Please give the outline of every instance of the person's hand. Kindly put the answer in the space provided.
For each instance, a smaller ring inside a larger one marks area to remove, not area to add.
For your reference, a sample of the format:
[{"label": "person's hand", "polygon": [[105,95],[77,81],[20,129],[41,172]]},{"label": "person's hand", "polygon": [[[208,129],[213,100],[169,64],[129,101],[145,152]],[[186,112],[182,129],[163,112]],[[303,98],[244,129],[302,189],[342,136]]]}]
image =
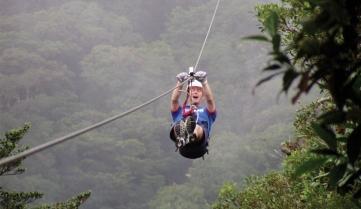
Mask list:
[{"label": "person's hand", "polygon": [[191,110],[196,111],[197,110],[197,106],[195,105],[191,105],[190,108]]},{"label": "person's hand", "polygon": [[201,82],[201,83],[205,83],[207,79],[207,73],[204,71],[197,71],[194,75],[195,79]]},{"label": "person's hand", "polygon": [[176,77],[179,82],[182,83],[187,79],[188,79],[189,76],[188,73],[184,72],[180,72],[182,73],[179,73]]}]

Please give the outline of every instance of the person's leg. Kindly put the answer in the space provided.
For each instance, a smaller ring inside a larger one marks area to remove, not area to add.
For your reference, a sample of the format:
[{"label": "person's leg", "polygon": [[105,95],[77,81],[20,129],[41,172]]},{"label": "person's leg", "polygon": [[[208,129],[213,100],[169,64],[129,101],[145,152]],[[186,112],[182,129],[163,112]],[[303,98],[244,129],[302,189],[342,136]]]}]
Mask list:
[{"label": "person's leg", "polygon": [[173,125],[170,131],[170,139],[174,142],[176,142],[175,127],[176,125],[177,124]]},{"label": "person's leg", "polygon": [[185,120],[186,125],[187,129],[187,134],[190,141],[194,141],[196,142],[204,140],[205,131],[203,130],[207,130],[200,124],[196,124],[196,121],[194,116],[188,116]]},{"label": "person's leg", "polygon": [[195,128],[193,133],[194,139],[195,141],[199,141],[204,140],[204,132],[203,127],[197,124]]},{"label": "person's leg", "polygon": [[185,145],[189,142],[187,136],[186,129],[186,125],[184,121],[182,120],[177,122],[173,125],[173,126],[170,132],[170,138],[171,138],[173,142],[175,142],[177,148],[181,147]]}]

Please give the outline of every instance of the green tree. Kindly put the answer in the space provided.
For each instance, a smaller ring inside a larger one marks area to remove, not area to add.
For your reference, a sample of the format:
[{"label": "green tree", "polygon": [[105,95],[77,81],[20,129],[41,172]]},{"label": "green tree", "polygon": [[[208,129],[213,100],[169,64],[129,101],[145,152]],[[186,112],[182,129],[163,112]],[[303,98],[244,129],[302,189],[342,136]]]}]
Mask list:
[{"label": "green tree", "polygon": [[342,209],[351,208],[355,209],[360,207],[360,203],[352,198],[352,194],[342,195],[338,194],[335,190],[330,190],[327,184],[330,179],[327,175],[328,166],[332,163],[327,161],[326,166],[319,171],[313,171],[301,176],[294,175],[304,167],[310,167],[314,166],[309,162],[324,161],[325,158],[319,159],[311,152],[323,142],[315,135],[309,125],[317,120],[317,112],[328,107],[324,103],[313,103],[298,110],[294,123],[297,140],[292,141],[288,141],[281,146],[288,156],[284,158],[282,170],[271,172],[263,176],[252,176],[247,178],[245,182],[245,186],[239,189],[239,185],[232,183],[228,183],[224,185],[219,192],[217,200],[211,207],[215,209],[258,208],[269,208],[280,209],[293,208],[300,209],[313,208]]},{"label": "green tree", "polygon": [[[257,84],[262,83],[277,75],[283,75],[283,82],[282,91],[287,92],[293,83],[297,83],[297,89],[292,99],[293,104],[304,93],[308,93],[315,85],[319,86],[328,93],[334,106],[322,112],[317,121],[311,124],[312,130],[324,142],[314,151],[318,154],[320,159],[325,158],[333,162],[327,172],[330,178],[329,186],[337,186],[339,193],[354,191],[354,198],[361,198],[361,190],[359,177],[361,176],[360,158],[361,146],[360,142],[361,132],[361,119],[360,115],[361,101],[360,47],[361,25],[360,15],[361,5],[360,1],[297,1],[289,0],[278,6],[274,5],[262,7],[259,11],[261,17],[265,17],[263,23],[267,36],[255,36],[250,38],[266,41],[272,44],[272,58],[268,66],[263,70],[272,73]],[[302,171],[324,166],[327,160],[318,161],[305,162],[314,165]]]},{"label": "green tree", "polygon": [[[5,133],[5,137],[0,139],[0,159],[14,155],[21,152],[22,152],[29,148],[18,143],[23,137],[30,127],[30,124],[26,124],[21,128],[13,129]],[[11,191],[6,188],[0,187],[0,208],[26,208],[29,204],[43,196],[43,194],[36,192],[17,192]],[[39,206],[34,208],[43,209],[50,209],[54,208],[61,209],[76,209],[84,202],[89,198],[91,192],[85,192],[76,196],[65,202],[45,205]],[[0,166],[0,177],[4,178],[4,176],[13,175],[18,175],[24,172],[25,170],[21,165],[23,158],[4,165]]]}]

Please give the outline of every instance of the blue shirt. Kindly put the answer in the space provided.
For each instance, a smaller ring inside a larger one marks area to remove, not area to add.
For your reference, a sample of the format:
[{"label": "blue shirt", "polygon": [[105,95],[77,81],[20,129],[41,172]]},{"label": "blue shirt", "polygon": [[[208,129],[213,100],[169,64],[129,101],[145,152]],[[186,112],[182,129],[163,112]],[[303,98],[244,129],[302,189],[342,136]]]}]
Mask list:
[{"label": "blue shirt", "polygon": [[[203,127],[207,129],[209,135],[212,125],[216,118],[216,111],[210,113],[206,107],[198,107],[196,113],[195,113],[197,121],[197,124],[199,124],[203,126]],[[182,113],[182,109],[180,106],[177,111],[173,112],[171,112],[173,121],[173,123],[180,121],[183,117]],[[189,110],[189,106],[187,106],[186,109],[187,112]]]}]

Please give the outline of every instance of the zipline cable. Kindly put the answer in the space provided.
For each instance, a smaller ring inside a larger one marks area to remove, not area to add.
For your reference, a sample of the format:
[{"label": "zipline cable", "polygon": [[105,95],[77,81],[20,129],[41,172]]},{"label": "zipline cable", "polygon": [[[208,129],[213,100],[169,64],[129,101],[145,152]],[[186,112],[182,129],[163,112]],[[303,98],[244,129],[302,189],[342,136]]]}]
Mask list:
[{"label": "zipline cable", "polygon": [[[189,81],[193,77],[189,77],[188,79],[167,91],[156,97],[147,101],[142,104],[132,108],[124,112],[111,117],[106,119],[102,121],[87,127],[76,131],[62,137],[60,137],[45,143],[29,149],[15,155],[0,159],[0,167],[11,162],[21,159],[39,152],[43,150],[51,147],[71,139],[97,128],[98,128],[115,120],[119,119],[136,111],[148,105],[165,96],[171,92],[175,89]],[[220,0],[218,0],[206,35],[198,57],[195,65],[194,70],[195,72],[201,57],[208,37],[217,11],[219,6]]]},{"label": "zipline cable", "polygon": [[220,2],[220,0],[218,0],[215,8],[213,14],[209,27],[204,40],[198,57],[196,63],[194,67],[194,70],[196,73],[198,65],[203,52],[205,46],[209,35],[215,18]]}]

